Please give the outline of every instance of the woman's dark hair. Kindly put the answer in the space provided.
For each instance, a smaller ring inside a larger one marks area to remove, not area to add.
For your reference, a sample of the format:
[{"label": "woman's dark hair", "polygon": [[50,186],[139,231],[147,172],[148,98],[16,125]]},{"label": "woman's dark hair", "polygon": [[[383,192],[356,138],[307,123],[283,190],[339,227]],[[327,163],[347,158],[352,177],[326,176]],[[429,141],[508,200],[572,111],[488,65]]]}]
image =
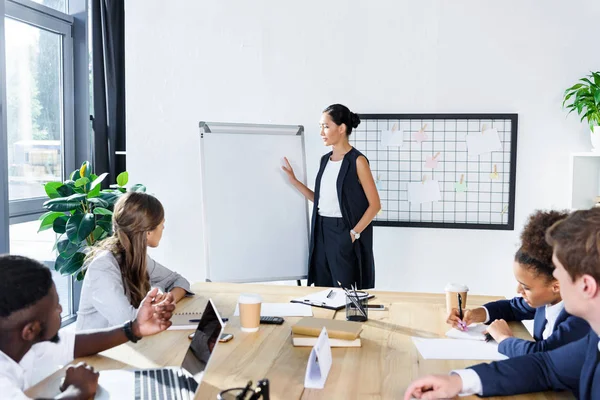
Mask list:
[{"label": "woman's dark hair", "polygon": [[565,211],[536,211],[530,217],[521,234],[521,246],[515,255],[515,261],[531,270],[538,275],[544,276],[550,281],[554,279],[552,275],[555,267],[552,262],[553,249],[546,241],[546,231],[557,222],[566,218],[569,214]]},{"label": "woman's dark hair", "polygon": [[340,104],[334,104],[327,107],[323,112],[328,114],[334,122],[338,125],[346,124],[346,133],[348,137],[351,133],[353,128],[355,128],[361,123],[359,116],[351,111],[345,106]]}]

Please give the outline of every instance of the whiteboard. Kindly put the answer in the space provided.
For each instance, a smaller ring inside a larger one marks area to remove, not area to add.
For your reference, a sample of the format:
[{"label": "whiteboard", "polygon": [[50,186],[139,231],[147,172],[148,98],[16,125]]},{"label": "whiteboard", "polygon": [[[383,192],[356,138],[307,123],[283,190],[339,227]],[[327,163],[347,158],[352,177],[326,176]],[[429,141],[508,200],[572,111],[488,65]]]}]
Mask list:
[{"label": "whiteboard", "polygon": [[307,200],[288,181],[285,172],[281,170],[284,156],[288,158],[299,180],[306,183],[306,168],[303,127],[298,125],[276,125],[200,122],[200,138],[202,213],[204,228],[204,249],[207,280],[222,282],[254,282],[284,280],[294,280],[306,278],[308,269],[309,217]]}]

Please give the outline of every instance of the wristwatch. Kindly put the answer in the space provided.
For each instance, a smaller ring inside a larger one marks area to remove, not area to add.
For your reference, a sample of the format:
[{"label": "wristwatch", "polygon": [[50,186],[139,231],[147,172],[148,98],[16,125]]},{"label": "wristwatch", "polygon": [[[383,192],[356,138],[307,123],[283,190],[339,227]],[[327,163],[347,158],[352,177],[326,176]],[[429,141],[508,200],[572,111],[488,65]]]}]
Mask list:
[{"label": "wristwatch", "polygon": [[135,343],[142,339],[141,337],[138,337],[134,335],[132,328],[132,321],[130,320],[123,325],[123,330],[128,340],[134,343]]},{"label": "wristwatch", "polygon": [[360,237],[360,233],[358,233],[352,229],[350,232],[354,235],[355,240],[358,240]]}]

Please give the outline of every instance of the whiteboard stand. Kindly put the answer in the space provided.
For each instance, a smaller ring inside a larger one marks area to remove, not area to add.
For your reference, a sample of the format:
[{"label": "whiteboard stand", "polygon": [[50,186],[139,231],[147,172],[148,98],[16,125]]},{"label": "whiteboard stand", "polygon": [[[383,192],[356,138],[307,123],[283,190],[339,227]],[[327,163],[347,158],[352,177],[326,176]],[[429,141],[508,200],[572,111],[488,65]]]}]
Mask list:
[{"label": "whiteboard stand", "polygon": [[302,125],[287,125],[207,122],[201,121],[200,125],[201,195],[200,205],[204,235],[204,257],[207,273],[207,281],[224,282],[256,282],[296,280],[298,284],[307,277],[310,230],[308,201],[288,181],[285,172],[281,170],[284,156],[288,157],[298,180],[306,184],[306,161],[304,139],[304,129]]}]

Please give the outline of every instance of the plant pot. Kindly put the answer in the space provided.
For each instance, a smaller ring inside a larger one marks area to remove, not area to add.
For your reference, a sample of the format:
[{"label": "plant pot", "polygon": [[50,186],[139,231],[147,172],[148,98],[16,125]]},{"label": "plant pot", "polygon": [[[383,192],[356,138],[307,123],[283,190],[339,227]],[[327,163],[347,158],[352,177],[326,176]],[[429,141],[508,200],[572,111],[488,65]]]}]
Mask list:
[{"label": "plant pot", "polygon": [[592,151],[596,152],[600,152],[600,126],[594,126],[592,131],[590,132],[590,136],[592,147]]}]

